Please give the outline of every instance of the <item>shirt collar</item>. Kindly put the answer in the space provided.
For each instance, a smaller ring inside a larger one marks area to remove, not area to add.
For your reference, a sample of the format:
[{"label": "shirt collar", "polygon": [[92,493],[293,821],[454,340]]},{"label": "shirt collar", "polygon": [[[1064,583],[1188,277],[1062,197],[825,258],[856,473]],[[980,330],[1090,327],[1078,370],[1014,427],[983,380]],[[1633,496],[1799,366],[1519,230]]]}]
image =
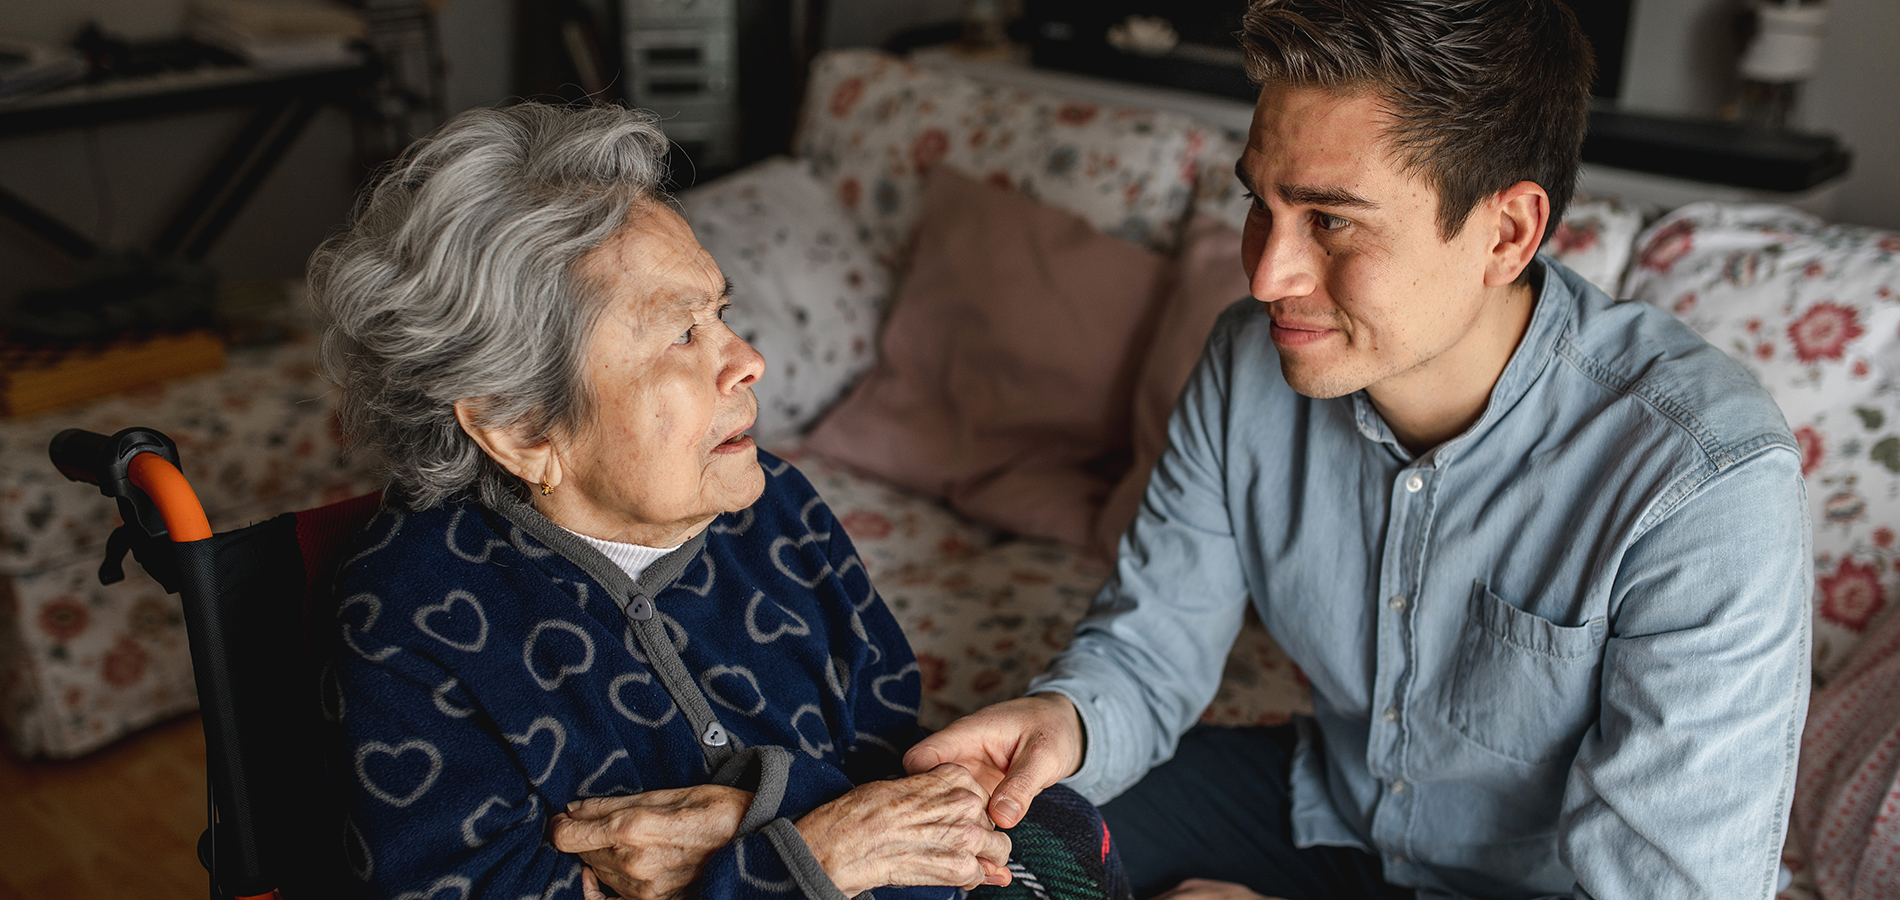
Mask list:
[{"label": "shirt collar", "polygon": [[[1540,255],[1531,265],[1538,267],[1532,274],[1533,283],[1541,282],[1531,317],[1525,332],[1496,383],[1480,417],[1471,427],[1423,455],[1422,459],[1440,465],[1449,464],[1467,447],[1483,436],[1522,399],[1545,369],[1572,317],[1571,313],[1575,300],[1574,291],[1554,269],[1547,258]],[[1355,422],[1360,433],[1369,440],[1388,445],[1406,459],[1412,458],[1377,412],[1367,392],[1363,389],[1351,395]]]}]

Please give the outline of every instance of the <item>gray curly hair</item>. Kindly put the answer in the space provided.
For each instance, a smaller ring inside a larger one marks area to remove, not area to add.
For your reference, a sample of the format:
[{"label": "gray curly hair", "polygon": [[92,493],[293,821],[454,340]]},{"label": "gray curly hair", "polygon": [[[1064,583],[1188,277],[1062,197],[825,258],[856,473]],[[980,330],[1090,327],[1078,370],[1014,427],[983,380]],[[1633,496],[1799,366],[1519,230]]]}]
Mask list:
[{"label": "gray curly hair", "polygon": [[583,355],[604,307],[604,291],[583,277],[579,264],[645,206],[667,200],[662,189],[668,143],[650,112],[613,107],[580,108],[524,103],[509,108],[465,111],[406,150],[361,197],[349,228],[317,249],[309,265],[310,295],[325,328],[320,357],[323,373],[341,388],[340,419],[349,442],[376,452],[396,501],[420,510],[469,492],[489,505],[524,496],[526,485],[488,457],[458,424],[454,404],[468,400],[481,426],[524,429],[538,439],[575,431],[589,418],[594,402],[582,375]]}]

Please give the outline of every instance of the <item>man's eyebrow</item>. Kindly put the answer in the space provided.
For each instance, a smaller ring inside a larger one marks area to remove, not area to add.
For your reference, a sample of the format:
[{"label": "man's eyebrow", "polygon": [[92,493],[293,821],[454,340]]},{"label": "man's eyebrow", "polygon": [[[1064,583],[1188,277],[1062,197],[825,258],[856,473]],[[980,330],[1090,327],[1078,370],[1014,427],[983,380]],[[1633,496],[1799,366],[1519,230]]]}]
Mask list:
[{"label": "man's eyebrow", "polygon": [[1282,185],[1275,188],[1276,192],[1285,202],[1295,205],[1366,209],[1376,209],[1378,204],[1342,188],[1301,185]]},{"label": "man's eyebrow", "polygon": [[[1340,208],[1377,209],[1379,204],[1342,188],[1301,185],[1283,185],[1275,188],[1275,194],[1291,205],[1323,206]],[[1241,160],[1237,160],[1234,167],[1235,176],[1248,191],[1257,195],[1259,191],[1244,168]]]}]

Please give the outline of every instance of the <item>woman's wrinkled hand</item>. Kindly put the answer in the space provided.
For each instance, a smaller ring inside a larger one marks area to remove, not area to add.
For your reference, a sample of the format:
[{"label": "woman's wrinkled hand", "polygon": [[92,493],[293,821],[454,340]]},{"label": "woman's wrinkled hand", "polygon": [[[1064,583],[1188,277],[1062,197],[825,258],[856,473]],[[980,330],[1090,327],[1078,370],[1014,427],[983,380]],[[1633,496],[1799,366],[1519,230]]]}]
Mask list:
[{"label": "woman's wrinkled hand", "polygon": [[995,830],[986,810],[988,793],[963,766],[947,763],[911,777],[862,785],[802,817],[796,825],[819,863],[847,898],[883,885],[954,885],[968,889],[984,884],[1008,884],[1007,863],[1011,848],[1008,836]]},{"label": "woman's wrinkled hand", "polygon": [[616,890],[621,896],[641,900],[678,900],[697,878],[709,856],[733,840],[754,795],[750,792],[713,784],[685,788],[650,791],[629,796],[585,799],[570,805],[568,810],[553,817],[550,838],[557,850],[578,855],[593,876],[583,875],[588,897],[604,896],[585,882],[595,880]]}]

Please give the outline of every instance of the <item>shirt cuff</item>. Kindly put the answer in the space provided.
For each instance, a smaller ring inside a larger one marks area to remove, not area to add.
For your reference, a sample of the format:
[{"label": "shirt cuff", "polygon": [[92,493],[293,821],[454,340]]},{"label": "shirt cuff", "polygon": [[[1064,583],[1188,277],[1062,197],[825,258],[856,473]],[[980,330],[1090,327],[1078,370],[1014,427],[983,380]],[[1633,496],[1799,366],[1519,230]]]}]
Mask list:
[{"label": "shirt cuff", "polygon": [[1146,742],[1126,739],[1135,735],[1136,721],[1103,685],[1114,683],[1113,672],[1106,664],[1094,660],[1063,657],[1055,662],[1048,673],[1032,681],[1027,693],[1049,692],[1064,695],[1075,705],[1084,733],[1092,737],[1085,745],[1082,763],[1076,772],[1060,782],[1098,806],[1114,798],[1137,782],[1151,765],[1138,745]]}]

